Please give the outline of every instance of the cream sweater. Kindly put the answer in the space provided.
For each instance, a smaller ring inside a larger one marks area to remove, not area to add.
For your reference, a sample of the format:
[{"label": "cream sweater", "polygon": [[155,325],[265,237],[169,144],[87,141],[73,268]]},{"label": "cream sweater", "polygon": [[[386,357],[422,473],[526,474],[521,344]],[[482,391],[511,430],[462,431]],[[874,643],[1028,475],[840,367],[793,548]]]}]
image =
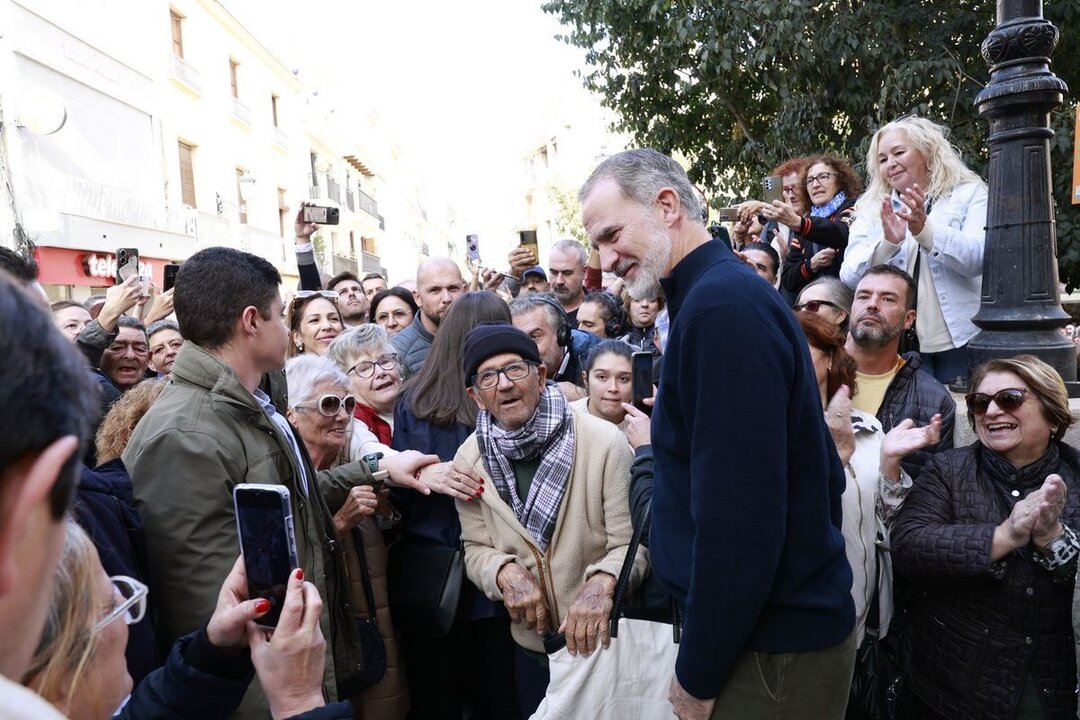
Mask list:
[{"label": "cream sweater", "polygon": [[[485,478],[485,492],[474,502],[456,502],[462,527],[467,575],[491,600],[503,600],[495,579],[505,563],[516,562],[533,575],[544,592],[554,631],[559,627],[585,582],[597,572],[606,572],[618,579],[632,533],[628,495],[633,453],[621,432],[613,425],[574,408],[571,414],[576,433],[573,466],[552,538],[546,553],[541,553],[534,539],[517,519],[511,507],[501,499],[482,463],[475,433],[461,446],[454,461],[473,467]],[[522,623],[511,626],[516,643],[527,649],[543,652],[542,638]],[[646,548],[639,548],[630,582],[631,590],[640,582],[648,568]]]}]

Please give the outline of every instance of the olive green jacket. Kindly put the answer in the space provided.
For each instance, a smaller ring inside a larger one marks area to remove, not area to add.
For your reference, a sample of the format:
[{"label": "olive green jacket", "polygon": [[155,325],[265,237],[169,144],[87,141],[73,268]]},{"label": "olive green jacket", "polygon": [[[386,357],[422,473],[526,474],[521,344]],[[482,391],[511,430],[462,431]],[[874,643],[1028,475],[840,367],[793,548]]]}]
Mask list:
[{"label": "olive green jacket", "polygon": [[[221,585],[240,553],[232,494],[237,483],[285,484],[292,500],[298,558],[306,579],[316,585],[324,602],[321,630],[328,644],[323,686],[328,700],[336,700],[362,662],[361,642],[348,606],[345,570],[330,511],[324,499],[324,490],[335,496],[351,485],[371,481],[363,463],[345,465],[333,471],[317,474],[297,434],[309,483],[307,494],[302,486],[299,467],[288,442],[232,370],[196,344],[187,341],[174,363],[171,382],[137,425],[122,458],[133,479],[136,506],[144,522],[148,540],[150,584],[157,613],[157,637],[165,649],[178,638],[199,628],[213,613]],[[236,717],[269,717],[266,701],[256,680]]]}]

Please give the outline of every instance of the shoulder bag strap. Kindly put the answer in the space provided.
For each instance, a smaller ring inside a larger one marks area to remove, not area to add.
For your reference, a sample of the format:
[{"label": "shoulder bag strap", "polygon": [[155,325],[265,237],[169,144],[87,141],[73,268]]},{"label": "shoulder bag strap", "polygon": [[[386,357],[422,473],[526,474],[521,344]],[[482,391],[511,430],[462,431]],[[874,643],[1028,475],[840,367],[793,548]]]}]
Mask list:
[{"label": "shoulder bag strap", "polygon": [[633,570],[634,561],[640,544],[644,524],[634,529],[620,573],[615,590],[610,618],[610,631],[611,637],[616,637],[618,621],[622,614],[624,604],[628,590],[629,581]]},{"label": "shoulder bag strap", "polygon": [[369,621],[377,627],[377,607],[369,570],[363,538],[363,534],[358,525],[351,530],[354,545],[358,560],[365,597],[368,607]]}]

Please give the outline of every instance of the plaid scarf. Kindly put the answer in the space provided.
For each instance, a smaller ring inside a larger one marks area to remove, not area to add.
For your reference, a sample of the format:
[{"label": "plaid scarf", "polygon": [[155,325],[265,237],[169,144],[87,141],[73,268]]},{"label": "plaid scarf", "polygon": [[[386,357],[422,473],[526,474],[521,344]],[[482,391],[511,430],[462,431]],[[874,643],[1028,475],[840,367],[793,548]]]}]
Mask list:
[{"label": "plaid scarf", "polygon": [[[510,505],[515,515],[537,543],[542,552],[546,552],[555,528],[560,507],[570,476],[575,446],[575,434],[569,406],[561,392],[554,384],[549,383],[543,390],[538,407],[531,418],[520,429],[508,431],[498,426],[486,410],[478,414],[476,429],[478,442],[485,468],[489,473],[502,500]],[[525,460],[538,456],[541,460],[524,503],[518,495],[512,460]]]}]

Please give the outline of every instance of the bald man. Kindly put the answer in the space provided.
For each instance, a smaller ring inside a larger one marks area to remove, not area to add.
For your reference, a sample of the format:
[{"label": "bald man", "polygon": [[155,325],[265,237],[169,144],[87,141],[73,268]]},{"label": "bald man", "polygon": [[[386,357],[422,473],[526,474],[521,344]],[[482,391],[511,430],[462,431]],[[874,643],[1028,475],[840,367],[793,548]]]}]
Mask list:
[{"label": "bald man", "polygon": [[465,291],[466,285],[459,267],[448,257],[432,257],[421,264],[417,270],[415,293],[419,308],[411,325],[393,337],[391,342],[397,351],[406,375],[411,375],[418,371],[426,358],[439,325],[453,301]]}]

